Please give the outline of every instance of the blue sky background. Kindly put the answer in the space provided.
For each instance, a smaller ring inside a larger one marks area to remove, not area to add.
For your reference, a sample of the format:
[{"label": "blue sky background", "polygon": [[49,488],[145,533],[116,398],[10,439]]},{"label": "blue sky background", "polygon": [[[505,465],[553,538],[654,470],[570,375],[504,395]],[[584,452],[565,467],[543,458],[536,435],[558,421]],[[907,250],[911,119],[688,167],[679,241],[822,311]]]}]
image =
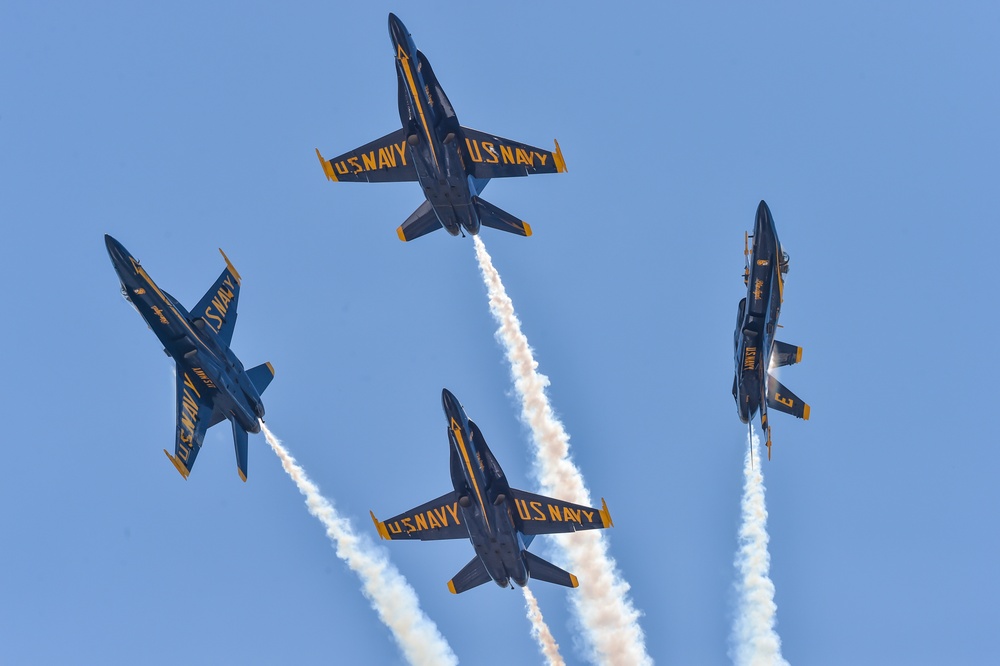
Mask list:
[{"label": "blue sky background", "polygon": [[[440,390],[451,388],[478,422],[512,483],[531,490],[529,447],[469,240],[437,234],[403,245],[393,231],[422,200],[416,184],[327,184],[312,149],[336,155],[398,128],[395,78],[385,16],[396,11],[432,63],[463,124],[543,147],[559,138],[570,173],[491,182],[484,197],[533,224],[527,240],[488,230],[482,235],[517,309],[592,493],[607,498],[616,526],[609,536],[658,664],[727,664],[745,434],[731,396],[733,323],[742,296],[743,238],[761,197],[767,200],[790,258],[781,339],[804,346],[803,364],[783,370],[782,382],[813,406],[811,422],[774,416],[774,459],[764,467],[779,627],[786,659],[808,664],[985,663],[995,658],[999,577],[996,296],[1000,8],[994,3],[510,3],[212,3],[4,3],[0,8],[0,215],[6,252],[0,270],[6,376],[1,410],[7,427],[0,504],[0,663],[402,663],[400,653],[260,435],[252,439],[248,483],[239,482],[228,426],[213,428],[188,482],[181,479],[160,450],[173,447],[173,375],[156,339],[122,298],[101,235],[111,232],[183,303],[193,306],[222,269],[221,246],[244,277],[234,349],[248,367],[269,359],[278,373],[265,398],[268,424],[358,530],[375,536],[366,511],[389,516],[450,489]],[[444,585],[473,555],[468,543],[387,543],[392,558],[464,663],[540,663],[519,594],[486,586],[455,598]],[[568,662],[581,663],[564,588],[531,586]]]}]

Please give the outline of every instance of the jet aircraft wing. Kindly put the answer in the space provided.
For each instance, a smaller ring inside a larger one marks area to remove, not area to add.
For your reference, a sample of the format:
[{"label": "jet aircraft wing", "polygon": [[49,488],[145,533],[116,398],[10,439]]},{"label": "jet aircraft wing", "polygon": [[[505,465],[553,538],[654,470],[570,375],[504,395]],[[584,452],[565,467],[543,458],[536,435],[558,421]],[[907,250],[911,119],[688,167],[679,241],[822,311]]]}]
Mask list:
[{"label": "jet aircraft wing", "polygon": [[600,509],[580,505],[511,488],[510,491],[520,523],[519,530],[526,535],[531,535],[574,532],[580,530],[612,527],[613,523],[604,500]]},{"label": "jet aircraft wing", "polygon": [[327,161],[316,149],[316,152],[328,180],[356,182],[394,182],[417,181],[416,170],[407,152],[406,134],[401,128],[392,133]]},{"label": "jet aircraft wing", "polygon": [[177,429],[175,443],[175,454],[171,455],[165,449],[164,452],[184,478],[187,479],[202,445],[205,434],[209,427],[221,420],[222,416],[213,412],[212,389],[205,385],[203,380],[178,364],[177,368],[176,389]]},{"label": "jet aircraft wing", "polygon": [[240,276],[223,251],[219,250],[226,262],[226,267],[216,281],[199,302],[191,313],[195,317],[200,317],[206,323],[215,330],[227,346],[231,344],[237,317],[237,307],[241,280]]},{"label": "jet aircraft wing", "polygon": [[461,522],[461,514],[458,503],[459,497],[457,492],[451,491],[445,495],[384,521],[379,521],[371,512],[371,516],[382,539],[387,540],[420,539],[425,540],[464,539],[469,537],[468,529]]},{"label": "jet aircraft wing", "polygon": [[471,161],[472,174],[475,178],[484,179],[525,176],[542,173],[566,172],[566,166],[557,140],[553,152],[469,128],[461,127],[465,137],[464,151]]}]

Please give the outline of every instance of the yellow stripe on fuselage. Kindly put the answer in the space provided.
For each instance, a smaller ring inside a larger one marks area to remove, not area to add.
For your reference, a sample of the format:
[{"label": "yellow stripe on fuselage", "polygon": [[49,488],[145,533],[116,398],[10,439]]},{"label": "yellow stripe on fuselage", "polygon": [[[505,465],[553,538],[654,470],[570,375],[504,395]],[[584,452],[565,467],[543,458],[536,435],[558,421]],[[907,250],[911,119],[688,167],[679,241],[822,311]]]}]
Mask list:
[{"label": "yellow stripe on fuselage", "polygon": [[459,445],[467,469],[483,513],[484,520],[486,521],[487,529],[491,529],[486,511],[484,502],[479,488],[466,445],[462,436],[462,430],[452,417],[452,431]]},{"label": "yellow stripe on fuselage", "polygon": [[420,98],[420,94],[416,86],[415,79],[410,69],[410,61],[409,57],[400,57],[404,52],[400,46],[396,57],[403,65],[407,80],[412,94],[412,98],[416,107],[426,133],[427,139],[435,165],[439,164],[438,163],[431,133],[428,126],[425,113]]},{"label": "yellow stripe on fuselage", "polygon": [[775,269],[777,277],[779,289],[779,295],[780,303],[783,303],[783,282],[781,270],[781,263],[779,258],[781,250],[780,245],[777,249],[775,259]]}]

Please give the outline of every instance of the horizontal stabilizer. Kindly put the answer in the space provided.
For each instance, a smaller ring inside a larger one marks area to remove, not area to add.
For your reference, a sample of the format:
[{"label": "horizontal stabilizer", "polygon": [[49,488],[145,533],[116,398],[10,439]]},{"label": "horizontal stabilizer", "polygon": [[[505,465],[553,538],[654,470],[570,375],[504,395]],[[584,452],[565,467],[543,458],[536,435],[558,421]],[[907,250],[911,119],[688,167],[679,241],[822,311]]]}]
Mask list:
[{"label": "horizontal stabilizer", "polygon": [[458,594],[493,580],[480,559],[477,555],[452,579],[448,583],[448,587],[451,593]]},{"label": "horizontal stabilizer", "polygon": [[268,362],[250,369],[246,371],[251,382],[259,394],[263,393],[274,377],[274,370],[272,365]]},{"label": "horizontal stabilizer", "polygon": [[770,367],[780,367],[795,364],[801,361],[802,353],[802,348],[776,340],[773,347],[770,362]]},{"label": "horizontal stabilizer", "polygon": [[808,421],[810,414],[810,407],[772,376],[768,374],[767,379],[768,383],[767,388],[767,406],[769,407]]},{"label": "horizontal stabilizer", "polygon": [[473,197],[472,200],[481,223],[484,226],[504,231],[521,236],[532,236],[532,231],[530,225],[484,200],[478,197]]},{"label": "horizontal stabilizer", "polygon": [[248,444],[248,434],[235,420],[231,420],[233,430],[235,450],[239,476],[245,483],[247,480]]},{"label": "horizontal stabilizer", "polygon": [[574,575],[535,555],[528,551],[523,551],[522,553],[531,579],[555,584],[567,587],[575,588],[579,586],[578,580]]},{"label": "horizontal stabilizer", "polygon": [[397,234],[401,241],[410,241],[436,230],[442,227],[442,226],[430,202],[425,200],[407,219],[401,226],[397,228]]}]

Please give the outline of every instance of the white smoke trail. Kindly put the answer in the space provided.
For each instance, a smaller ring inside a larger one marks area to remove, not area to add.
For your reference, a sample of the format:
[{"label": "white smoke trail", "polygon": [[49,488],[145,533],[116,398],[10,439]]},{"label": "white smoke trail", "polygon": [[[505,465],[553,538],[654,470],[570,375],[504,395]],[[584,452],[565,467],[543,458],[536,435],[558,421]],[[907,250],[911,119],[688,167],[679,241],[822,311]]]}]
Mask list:
[{"label": "white smoke trail", "polygon": [[402,575],[367,537],[358,537],[348,519],[340,516],[278,439],[260,422],[268,443],[278,456],[284,469],[305,497],[309,513],[319,519],[326,529],[326,533],[336,547],[336,554],[362,579],[364,595],[370,600],[380,619],[390,630],[408,662],[419,666],[458,665],[457,658],[433,621],[422,612],[415,592]]},{"label": "white smoke trail", "polygon": [[738,666],[755,666],[788,665],[781,655],[779,638],[775,630],[776,617],[775,588],[769,577],[768,533],[766,528],[767,516],[758,436],[753,432],[744,461],[744,492],[741,505],[742,523],[739,534],[739,546],[735,563],[741,579],[737,582],[738,608],[733,630],[733,659]]},{"label": "white smoke trail", "polygon": [[[569,438],[562,424],[556,417],[545,393],[550,380],[537,372],[537,366],[510,299],[480,237],[475,235],[474,243],[478,261],[488,292],[491,311],[499,326],[496,336],[505,348],[516,390],[522,402],[521,418],[529,426],[533,437],[536,472],[542,487],[540,492],[579,504],[591,505],[590,495],[581,473],[569,457]],[[569,568],[579,576],[580,587],[572,596],[574,610],[584,630],[584,638],[591,651],[590,658],[597,663],[619,665],[645,665],[653,663],[646,651],[643,632],[638,622],[640,615],[628,597],[629,585],[618,572],[615,561],[610,557],[604,535],[597,531],[586,531],[573,534],[564,539],[555,539]]]},{"label": "white smoke trail", "polygon": [[531,623],[531,633],[538,643],[539,647],[549,666],[566,666],[559,652],[559,647],[543,618],[536,599],[526,585],[522,590],[525,598],[528,618]]}]

